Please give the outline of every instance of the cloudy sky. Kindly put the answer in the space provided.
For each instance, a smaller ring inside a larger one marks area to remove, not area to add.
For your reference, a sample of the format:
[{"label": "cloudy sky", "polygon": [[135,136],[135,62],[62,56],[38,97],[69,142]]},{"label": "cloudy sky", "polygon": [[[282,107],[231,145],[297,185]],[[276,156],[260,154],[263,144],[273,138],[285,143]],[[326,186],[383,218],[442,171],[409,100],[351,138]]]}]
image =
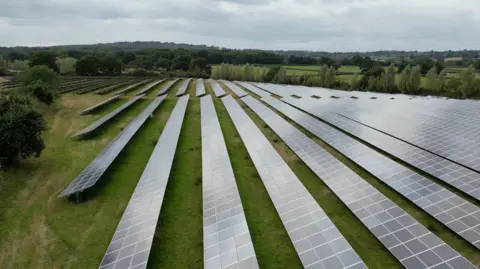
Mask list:
[{"label": "cloudy sky", "polygon": [[287,49],[331,51],[362,51],[399,49],[410,50],[480,49],[480,0],[253,0],[0,0],[0,46],[25,46],[102,43],[120,41],[165,41],[213,45],[232,48]]}]

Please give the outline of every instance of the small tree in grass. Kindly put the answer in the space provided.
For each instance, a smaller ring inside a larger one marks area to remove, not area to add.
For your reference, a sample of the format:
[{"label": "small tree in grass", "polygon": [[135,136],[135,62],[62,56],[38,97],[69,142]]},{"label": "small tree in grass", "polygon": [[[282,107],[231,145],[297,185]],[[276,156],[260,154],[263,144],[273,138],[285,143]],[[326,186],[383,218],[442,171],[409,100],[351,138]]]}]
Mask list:
[{"label": "small tree in grass", "polygon": [[435,66],[433,66],[428,72],[426,76],[427,78],[427,83],[426,88],[431,91],[436,91],[438,90],[437,75],[437,70]]},{"label": "small tree in grass", "polygon": [[475,75],[474,71],[473,66],[470,66],[469,68],[461,73],[460,80],[461,84],[459,88],[461,92],[463,97],[466,98],[470,96],[474,93],[475,89]]},{"label": "small tree in grass", "polygon": [[5,168],[11,165],[20,159],[25,159],[31,156],[38,157],[43,149],[45,148],[42,135],[46,128],[46,124],[41,113],[35,110],[29,98],[16,93],[8,95],[0,95],[0,168]]},{"label": "small tree in grass", "polygon": [[446,79],[446,69],[443,69],[438,76],[437,81],[436,90],[439,91],[443,91],[445,89]]},{"label": "small tree in grass", "polygon": [[58,78],[56,73],[52,70],[45,66],[33,66],[24,72],[21,77],[22,89],[26,92],[31,94],[35,97],[41,102],[45,103],[49,105],[53,103],[57,96],[57,92]]}]

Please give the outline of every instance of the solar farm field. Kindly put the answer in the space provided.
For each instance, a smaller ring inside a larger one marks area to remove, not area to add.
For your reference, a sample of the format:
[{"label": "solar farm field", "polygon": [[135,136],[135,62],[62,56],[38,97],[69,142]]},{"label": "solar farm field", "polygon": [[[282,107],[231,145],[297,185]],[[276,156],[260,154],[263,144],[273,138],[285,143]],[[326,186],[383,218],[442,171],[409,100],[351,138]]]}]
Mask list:
[{"label": "solar farm field", "polygon": [[324,269],[395,268],[421,269],[430,268],[468,269],[480,267],[480,148],[478,120],[480,103],[468,100],[451,100],[365,92],[346,92],[330,89],[205,79],[89,78],[64,78],[61,100],[45,111],[49,129],[45,134],[46,148],[39,158],[23,161],[13,169],[0,173],[0,263],[3,268],[136,268],[243,268],[320,268]]}]

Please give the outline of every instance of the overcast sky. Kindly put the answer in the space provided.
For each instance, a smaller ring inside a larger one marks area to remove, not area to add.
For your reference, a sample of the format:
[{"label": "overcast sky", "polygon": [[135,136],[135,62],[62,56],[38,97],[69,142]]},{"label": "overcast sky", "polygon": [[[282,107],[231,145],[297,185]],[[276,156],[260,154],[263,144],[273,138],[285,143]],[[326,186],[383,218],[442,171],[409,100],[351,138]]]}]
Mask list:
[{"label": "overcast sky", "polygon": [[204,44],[232,48],[287,49],[327,51],[363,51],[401,49],[414,50],[480,49],[480,0],[474,0],[203,0],[0,0],[0,46],[35,46],[102,43],[121,41],[145,41],[180,42],[194,44]]}]

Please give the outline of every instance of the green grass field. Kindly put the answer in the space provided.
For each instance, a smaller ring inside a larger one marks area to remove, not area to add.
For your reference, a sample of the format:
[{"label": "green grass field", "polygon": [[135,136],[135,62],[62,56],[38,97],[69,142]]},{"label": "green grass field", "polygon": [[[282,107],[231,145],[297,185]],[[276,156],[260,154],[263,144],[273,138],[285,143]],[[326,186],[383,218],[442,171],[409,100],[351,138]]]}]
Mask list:
[{"label": "green grass field", "polygon": [[[176,103],[175,94],[180,83],[171,88],[167,98],[138,132],[104,175],[97,186],[85,194],[83,202],[77,203],[56,197],[89,163],[154,97],[154,93],[162,87],[163,83],[150,90],[149,94],[88,140],[72,140],[70,136],[131,98],[135,90],[92,115],[79,116],[80,111],[110,96],[106,95],[100,96],[90,93],[83,95],[65,94],[53,107],[43,107],[49,128],[45,135],[46,148],[40,158],[23,161],[15,167],[0,174],[0,264],[7,269],[38,268],[86,269],[98,267],[118,223],[159,137]],[[149,262],[149,268],[203,268],[201,153],[200,102],[195,96],[195,81],[187,89],[191,94],[155,236]],[[303,268],[301,263],[259,176],[221,100],[214,97],[214,102],[225,139],[260,268],[277,269]],[[238,100],[250,116],[365,262],[369,268],[403,268],[396,260],[309,168],[268,128],[264,122]],[[480,264],[480,253],[460,238],[371,175],[326,144],[308,134],[320,145],[374,186],[448,243],[476,264]],[[210,86],[206,85],[207,93],[212,93]]]}]

